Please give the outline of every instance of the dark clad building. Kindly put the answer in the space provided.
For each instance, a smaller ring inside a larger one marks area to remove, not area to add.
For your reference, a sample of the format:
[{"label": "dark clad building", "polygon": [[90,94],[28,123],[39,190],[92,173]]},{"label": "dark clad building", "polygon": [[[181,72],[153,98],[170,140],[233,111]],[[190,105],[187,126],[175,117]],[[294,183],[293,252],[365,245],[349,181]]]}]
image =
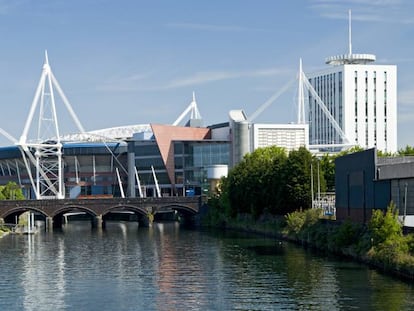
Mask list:
[{"label": "dark clad building", "polygon": [[381,209],[385,211],[390,202],[394,202],[398,210],[400,218],[404,225],[408,227],[414,227],[414,156],[408,156],[382,157],[377,157],[377,153],[375,148],[364,151],[346,155],[336,159],[335,164],[336,206],[337,220],[344,220],[349,218],[355,221],[366,222],[370,220],[373,209]]},{"label": "dark clad building", "polygon": [[373,209],[386,209],[391,200],[391,184],[390,180],[381,180],[377,178],[378,176],[376,149],[374,148],[359,152],[350,154],[340,157],[335,160],[335,176],[336,198],[336,211],[338,220],[344,220],[348,218],[361,222],[367,222],[371,217]]}]

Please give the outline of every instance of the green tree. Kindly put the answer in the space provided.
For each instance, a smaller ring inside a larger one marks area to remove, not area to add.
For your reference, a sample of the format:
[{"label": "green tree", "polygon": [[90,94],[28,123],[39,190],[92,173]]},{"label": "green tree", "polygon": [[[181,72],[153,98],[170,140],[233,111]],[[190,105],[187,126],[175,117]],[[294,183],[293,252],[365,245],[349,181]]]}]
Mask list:
[{"label": "green tree", "polygon": [[229,201],[233,210],[233,215],[246,213],[257,217],[265,212],[276,213],[282,201],[283,185],[283,176],[284,163],[287,157],[285,150],[283,148],[275,147],[260,148],[249,154],[245,155],[242,161],[229,172],[228,179],[228,189]]},{"label": "green tree", "polygon": [[[312,167],[315,167],[314,176],[316,171],[317,164],[316,160],[306,148],[302,147],[297,150],[291,151],[286,162],[285,173],[285,188],[286,204],[284,212],[287,213],[299,209],[306,209],[311,207],[311,175],[310,171],[312,162]],[[321,190],[324,191],[324,186],[325,184],[323,175],[320,176],[321,184]]]},{"label": "green tree", "polygon": [[398,212],[394,203],[392,201],[387,209],[385,213],[381,210],[374,210],[370,221],[368,226],[371,232],[372,241],[373,245],[379,245],[389,239],[394,240],[398,238],[403,236],[402,230],[402,226],[398,219]]},{"label": "green tree", "polygon": [[396,155],[390,152],[385,152],[381,150],[377,150],[377,157],[392,157]]},{"label": "green tree", "polygon": [[403,261],[402,258],[408,258],[409,254],[409,245],[411,238],[410,236],[404,236],[402,230],[402,224],[399,222],[397,210],[394,203],[392,201],[386,210],[385,214],[380,210],[373,211],[372,217],[369,223],[369,229],[371,233],[371,240],[372,246],[368,253],[373,258],[386,266],[393,266],[397,265]]},{"label": "green tree", "polygon": [[4,186],[0,186],[0,200],[21,200],[25,199],[25,198],[20,187],[14,182],[9,182]]},{"label": "green tree", "polygon": [[337,157],[327,154],[326,154],[321,157],[320,162],[320,170],[325,180],[326,184],[326,190],[331,192],[335,190],[335,158]]},{"label": "green tree", "polygon": [[406,147],[398,150],[397,154],[401,156],[414,156],[414,147],[409,146],[407,145]]},{"label": "green tree", "polygon": [[[335,171],[334,165],[335,156],[326,155],[319,160],[303,147],[287,154],[285,149],[274,146],[272,147],[260,148],[249,154],[245,155],[241,162],[231,169],[227,178],[223,179],[221,189],[217,197],[213,198],[211,202],[220,207],[227,215],[234,216],[242,214],[250,214],[256,218],[264,214],[270,213],[276,215],[283,215],[299,209],[306,209],[311,207],[311,176],[313,174],[314,190],[315,194],[318,186],[318,164],[319,167],[320,192],[326,191],[327,185],[329,190],[333,190]],[[362,150],[361,148],[353,148],[339,154],[340,155]],[[311,167],[313,168],[311,175]]]}]

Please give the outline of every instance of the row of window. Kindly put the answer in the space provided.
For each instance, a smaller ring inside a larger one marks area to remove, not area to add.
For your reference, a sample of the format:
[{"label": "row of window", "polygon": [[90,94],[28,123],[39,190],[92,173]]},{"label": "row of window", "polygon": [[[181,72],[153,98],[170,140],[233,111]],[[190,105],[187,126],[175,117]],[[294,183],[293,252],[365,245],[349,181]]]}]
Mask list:
[{"label": "row of window", "polygon": [[[369,146],[369,120],[368,116],[369,102],[369,72],[365,70],[364,74],[365,88],[365,96],[364,100],[365,112],[365,146]],[[358,105],[359,107],[358,98],[358,71],[354,71],[355,90],[354,94],[355,116],[355,141],[358,145],[359,142],[358,127],[359,120],[358,119]],[[377,145],[377,128],[376,124],[377,108],[377,74],[375,70],[372,75],[373,81],[373,98],[374,128],[374,145]],[[384,137],[385,143],[387,140],[387,132],[386,128],[387,120],[387,73],[388,72],[384,71],[384,122],[385,124]]]},{"label": "row of window", "polygon": [[[342,72],[333,73],[311,79],[310,82],[313,86],[329,112],[341,128],[343,127],[343,117],[342,92],[343,88],[342,77]],[[309,106],[310,142],[326,143],[339,142],[339,136],[332,123],[324,112],[320,107],[316,99],[313,98],[310,93],[309,98]]]}]

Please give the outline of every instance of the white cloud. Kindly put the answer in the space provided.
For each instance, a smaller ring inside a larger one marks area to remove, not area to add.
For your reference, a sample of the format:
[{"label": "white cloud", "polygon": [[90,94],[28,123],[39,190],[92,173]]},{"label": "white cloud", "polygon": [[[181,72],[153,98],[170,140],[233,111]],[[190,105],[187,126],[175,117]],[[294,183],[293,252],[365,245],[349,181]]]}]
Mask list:
[{"label": "white cloud", "polygon": [[213,71],[197,72],[191,75],[184,77],[178,77],[164,83],[161,82],[157,85],[150,85],[153,74],[145,74],[139,73],[130,75],[126,77],[112,77],[102,84],[95,88],[98,91],[121,92],[142,91],[152,91],[178,88],[215,82],[234,79],[262,77],[284,75],[292,75],[291,70],[274,68],[267,68],[248,71]]},{"label": "white cloud", "polygon": [[414,19],[409,8],[412,4],[412,2],[408,0],[353,0],[343,1],[321,0],[309,0],[310,4],[310,8],[318,12],[323,17],[331,19],[347,19],[348,15],[347,13],[350,8],[352,11],[352,20],[358,21],[379,22],[403,23],[405,24],[414,23]]},{"label": "white cloud", "polygon": [[140,81],[144,81],[152,75],[145,73],[135,73],[137,74],[132,74],[128,76],[122,77],[117,76],[109,78],[102,84],[97,86],[95,90],[100,91],[119,92],[123,92],[136,91],[142,89],[142,85],[141,85]]},{"label": "white cloud", "polygon": [[243,71],[239,72],[235,71],[221,71],[199,72],[194,74],[188,77],[175,79],[169,82],[166,86],[166,88],[175,88],[196,85],[219,81],[233,79],[250,77],[273,76],[284,74],[289,71],[275,68],[270,68],[268,69],[264,69],[252,71]]},{"label": "white cloud", "polygon": [[233,32],[254,31],[266,31],[265,29],[253,28],[229,25],[219,25],[209,24],[189,23],[171,23],[167,24],[168,27],[177,28],[190,29],[197,30],[212,31],[216,31],[223,32],[221,31]]}]

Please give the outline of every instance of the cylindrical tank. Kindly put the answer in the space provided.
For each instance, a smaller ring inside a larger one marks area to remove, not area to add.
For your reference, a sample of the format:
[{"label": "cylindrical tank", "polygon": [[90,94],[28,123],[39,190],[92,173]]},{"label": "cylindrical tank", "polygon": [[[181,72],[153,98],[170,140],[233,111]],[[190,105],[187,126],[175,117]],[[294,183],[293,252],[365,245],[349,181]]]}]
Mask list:
[{"label": "cylindrical tank", "polygon": [[210,192],[214,194],[219,186],[219,182],[222,176],[227,176],[228,172],[228,167],[227,165],[223,165],[217,164],[218,165],[213,165],[207,166],[207,178],[209,182],[210,186]]},{"label": "cylindrical tank", "polygon": [[217,180],[224,176],[227,176],[228,172],[228,167],[227,165],[223,165],[217,164],[219,165],[213,165],[207,166],[207,179],[217,179]]},{"label": "cylindrical tank", "polygon": [[232,166],[233,166],[240,162],[243,158],[245,154],[249,153],[250,149],[249,148],[249,123],[246,121],[242,121],[233,123],[232,141],[233,155],[233,159]]}]

